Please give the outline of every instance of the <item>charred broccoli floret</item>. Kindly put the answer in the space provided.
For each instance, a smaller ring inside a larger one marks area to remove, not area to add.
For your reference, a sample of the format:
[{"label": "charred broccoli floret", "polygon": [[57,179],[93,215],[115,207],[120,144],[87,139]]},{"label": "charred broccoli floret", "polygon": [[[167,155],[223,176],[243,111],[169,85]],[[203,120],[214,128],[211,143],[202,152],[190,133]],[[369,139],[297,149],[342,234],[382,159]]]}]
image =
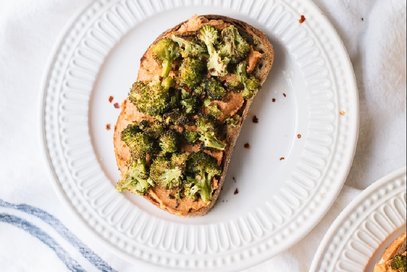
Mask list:
[{"label": "charred broccoli floret", "polygon": [[146,154],[151,154],[155,153],[155,142],[153,138],[149,135],[141,130],[139,126],[135,125],[129,125],[121,132],[121,138],[126,144],[129,147],[132,157],[136,159],[141,159],[145,158]]},{"label": "charred broccoli floret", "polygon": [[184,137],[188,143],[192,144],[196,143],[196,142],[199,138],[199,134],[195,131],[190,131],[186,130],[184,132],[183,131]]},{"label": "charred broccoli floret", "polygon": [[179,37],[172,35],[171,39],[176,42],[179,46],[180,48],[180,52],[182,57],[185,58],[191,57],[198,58],[206,57],[207,55],[207,51],[206,46],[199,41],[197,40],[189,40]]},{"label": "charred broccoli floret", "polygon": [[150,187],[155,185],[148,177],[145,160],[139,159],[130,163],[126,172],[123,179],[122,179],[117,183],[116,188],[119,192],[129,191],[134,192],[141,194],[145,194]]},{"label": "charred broccoli floret", "polygon": [[177,165],[173,165],[170,159],[165,157],[161,156],[156,158],[153,162],[150,167],[150,179],[154,182],[168,189],[176,188],[180,186],[182,182],[183,176],[183,172],[182,168]]},{"label": "charred broccoli floret", "polygon": [[206,64],[202,61],[198,59],[190,58],[185,58],[182,63],[179,70],[179,76],[178,80],[181,86],[182,85],[190,87],[188,88],[193,88],[197,86],[202,80],[206,71]]},{"label": "charred broccoli floret", "polygon": [[217,136],[217,131],[215,127],[215,125],[212,121],[208,119],[203,117],[199,117],[196,123],[197,127],[197,131],[199,135],[199,140],[203,142],[204,146],[207,147],[219,150],[224,150],[226,146],[225,142],[220,140]]},{"label": "charred broccoli floret", "polygon": [[140,129],[141,130],[150,136],[155,139],[159,138],[163,133],[165,129],[165,128],[162,123],[161,123],[157,121],[150,122],[146,120],[142,120],[138,125],[138,126]]},{"label": "charred broccoli floret", "polygon": [[202,83],[194,88],[192,88],[192,94],[195,96],[200,97],[204,97],[206,95],[205,91],[206,87],[206,83],[204,82],[202,82]]},{"label": "charred broccoli floret", "polygon": [[180,104],[183,110],[186,114],[193,114],[199,111],[201,105],[199,97],[194,95],[195,93],[192,91],[187,91],[183,89],[182,91],[181,89],[181,99]]},{"label": "charred broccoli floret", "polygon": [[214,76],[224,76],[228,73],[227,70],[227,66],[228,62],[227,59],[222,59],[219,52],[216,49],[217,43],[218,45],[219,35],[218,31],[215,27],[208,25],[204,25],[199,32],[198,38],[205,43],[209,54],[209,57],[207,65],[209,73]]},{"label": "charred broccoli floret", "polygon": [[221,82],[220,82],[215,78],[211,78],[206,81],[206,91],[208,95],[211,99],[217,100],[221,100],[226,94],[227,93],[226,89],[222,86]]},{"label": "charred broccoli floret", "polygon": [[173,153],[171,157],[171,165],[174,167],[178,167],[183,171],[185,170],[187,161],[189,156],[189,154],[187,153]]},{"label": "charred broccoli floret", "polygon": [[155,60],[162,64],[162,71],[161,75],[163,78],[167,77],[171,70],[173,61],[179,57],[180,55],[179,51],[179,47],[177,43],[168,38],[164,38],[155,44],[152,48],[152,53]]},{"label": "charred broccoli floret", "polygon": [[186,113],[189,114],[193,114],[197,112],[199,109],[199,102],[197,98],[191,96],[191,97],[183,99],[182,98],[181,105]]},{"label": "charred broccoli floret", "polygon": [[165,154],[170,153],[174,153],[178,151],[180,143],[180,139],[178,133],[172,130],[168,130],[161,135],[159,139],[159,145],[164,155]]},{"label": "charred broccoli floret", "polygon": [[178,109],[176,109],[166,113],[163,116],[163,120],[166,125],[184,125],[188,123],[189,123],[189,118],[186,113],[182,112]]},{"label": "charred broccoli floret", "polygon": [[215,159],[209,155],[203,152],[197,152],[191,154],[188,159],[187,164],[187,171],[190,175],[186,183],[190,185],[183,189],[187,189],[186,194],[190,197],[192,197],[198,193],[204,202],[208,202],[211,200],[213,191],[212,189],[211,182],[213,178],[221,173],[220,167],[217,164]]},{"label": "charred broccoli floret", "polygon": [[249,99],[255,95],[258,91],[260,87],[260,83],[258,79],[253,76],[248,76],[246,70],[247,66],[245,62],[242,62],[238,64],[237,69],[237,74],[239,78],[242,83],[244,88],[242,92],[242,94],[243,98],[248,99]]},{"label": "charred broccoli floret", "polygon": [[250,50],[250,46],[246,40],[241,36],[238,30],[235,26],[231,25],[231,26],[224,28],[221,33],[222,39],[222,43],[219,50],[221,57],[229,59],[231,63],[237,63],[242,60],[246,58]]},{"label": "charred broccoli floret", "polygon": [[170,102],[171,98],[170,89],[173,84],[173,79],[169,77],[163,80],[162,82],[158,81],[145,82],[143,81],[138,81],[134,83],[130,92],[129,97],[130,101],[142,112],[151,115],[158,115],[164,113],[170,106]]},{"label": "charred broccoli floret", "polygon": [[407,272],[407,256],[399,255],[397,255],[392,259],[391,264],[391,268],[396,270],[396,269],[401,272]]},{"label": "charred broccoli floret", "polygon": [[206,114],[207,114],[214,117],[216,119],[218,119],[221,115],[222,113],[217,104],[211,103],[213,102],[209,99],[205,99],[204,104],[206,110]]}]

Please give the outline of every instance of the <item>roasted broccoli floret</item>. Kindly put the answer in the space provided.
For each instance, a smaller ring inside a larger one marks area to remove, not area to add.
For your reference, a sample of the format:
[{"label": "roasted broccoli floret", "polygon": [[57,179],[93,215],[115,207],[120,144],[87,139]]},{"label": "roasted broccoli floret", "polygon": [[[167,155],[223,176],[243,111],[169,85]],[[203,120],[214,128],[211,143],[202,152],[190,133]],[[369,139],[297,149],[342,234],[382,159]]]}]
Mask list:
[{"label": "roasted broccoli floret", "polygon": [[162,64],[162,71],[161,75],[163,78],[167,77],[171,70],[173,61],[179,57],[180,55],[179,51],[179,47],[177,43],[168,38],[164,38],[157,43],[152,47],[152,52],[153,56],[156,60],[157,61]]},{"label": "roasted broccoli floret", "polygon": [[180,85],[187,86],[190,88],[193,88],[197,86],[202,80],[206,71],[206,65],[202,60],[191,58],[187,58],[185,59],[184,59],[180,67],[179,72],[179,76],[178,80],[180,84]]},{"label": "roasted broccoli floret", "polygon": [[130,163],[128,166],[127,172],[125,173],[124,178],[117,183],[116,188],[119,192],[127,191],[136,192],[140,194],[145,194],[150,187],[154,185],[153,181],[148,178],[145,160],[139,159]]},{"label": "roasted broccoli floret", "polygon": [[146,133],[140,130],[140,127],[136,125],[129,125],[121,132],[121,138],[126,144],[129,147],[132,157],[136,159],[141,159],[145,158],[146,154],[151,154],[155,153],[156,148],[154,139]]},{"label": "roasted broccoli floret", "polygon": [[185,58],[191,57],[198,58],[206,57],[207,55],[207,51],[206,46],[199,41],[197,40],[189,40],[179,37],[172,35],[171,39],[176,42],[179,46],[180,48],[180,52],[182,57]]},{"label": "roasted broccoli floret", "polygon": [[156,158],[153,162],[150,167],[150,179],[154,182],[168,189],[176,188],[180,186],[182,182],[183,174],[182,168],[171,163],[170,159],[165,157],[161,156]]},{"label": "roasted broccoli floret", "polygon": [[189,153],[173,153],[171,157],[171,164],[173,167],[177,167],[181,169],[183,171],[185,170],[187,161],[189,156]]},{"label": "roasted broccoli floret", "polygon": [[184,125],[188,123],[189,121],[189,119],[186,113],[182,112],[178,109],[176,109],[169,112],[168,112],[163,115],[163,120],[165,124],[170,125]]},{"label": "roasted broccoli floret", "polygon": [[199,135],[199,140],[203,142],[204,146],[207,147],[219,150],[224,150],[226,146],[225,142],[220,140],[217,136],[217,131],[213,122],[207,118],[203,118],[202,116],[198,118],[196,123],[197,127],[197,131]]},{"label": "roasted broccoli floret", "polygon": [[218,44],[219,36],[218,30],[214,27],[209,25],[204,25],[199,32],[198,38],[205,43],[209,54],[209,57],[207,65],[209,73],[214,76],[225,76],[227,73],[227,69],[228,59],[222,59],[219,53],[216,49],[216,45]]},{"label": "roasted broccoli floret", "polygon": [[199,109],[199,102],[197,98],[191,96],[191,97],[183,99],[182,98],[181,105],[186,113],[189,114],[193,114],[197,112]]},{"label": "roasted broccoli floret", "polygon": [[258,91],[260,87],[260,83],[258,79],[253,76],[248,76],[246,70],[247,66],[245,62],[242,62],[238,64],[237,69],[237,74],[239,78],[242,83],[244,88],[242,92],[242,94],[243,98],[248,99],[249,99],[255,95]]},{"label": "roasted broccoli floret", "polygon": [[196,142],[199,138],[199,134],[195,131],[190,131],[186,130],[184,132],[183,131],[184,137],[188,143],[192,144],[196,143]]},{"label": "roasted broccoli floret", "polygon": [[401,272],[407,272],[407,256],[400,255],[396,255],[391,262],[391,268],[396,270],[396,269]]},{"label": "roasted broccoli floret", "polygon": [[260,83],[259,82],[254,76],[249,76],[251,77],[247,78],[245,82],[243,83],[244,87],[242,94],[243,98],[248,99],[252,98],[258,91],[260,87]]},{"label": "roasted broccoli floret", "polygon": [[222,38],[222,42],[219,49],[221,57],[229,59],[231,63],[237,63],[242,60],[246,58],[250,50],[250,46],[244,38],[240,34],[238,30],[235,26],[231,25],[231,26],[224,28],[221,33]]},{"label": "roasted broccoli floret", "polygon": [[182,91],[181,89],[181,99],[180,104],[183,110],[186,114],[193,114],[200,110],[200,100],[198,96],[195,96],[195,93],[192,91],[187,91],[183,89]]},{"label": "roasted broccoli floret", "polygon": [[225,122],[229,129],[230,128],[235,128],[240,125],[241,121],[241,117],[239,115],[235,115],[235,116],[227,118],[225,121]]},{"label": "roasted broccoli floret", "polygon": [[183,186],[183,195],[188,198],[194,200],[196,200],[198,195],[199,189],[199,187],[194,185],[196,182],[194,178],[188,177],[187,178],[187,179]]},{"label": "roasted broccoli floret", "polygon": [[243,85],[239,77],[235,74],[229,74],[229,75],[225,77],[225,83],[226,87],[230,90],[230,89],[235,91],[239,91],[239,90],[243,89]]},{"label": "roasted broccoli floret", "polygon": [[180,139],[179,134],[172,130],[168,130],[161,135],[159,139],[159,145],[161,149],[163,154],[172,153],[177,152],[179,148],[180,143]]},{"label": "roasted broccoli floret", "polygon": [[221,100],[226,94],[227,92],[220,82],[215,78],[211,78],[206,81],[206,91],[208,95],[211,99],[217,100]]},{"label": "roasted broccoli floret", "polygon": [[165,129],[165,128],[162,123],[161,123],[157,121],[150,122],[146,120],[142,120],[138,125],[140,129],[141,130],[151,137],[155,139],[159,138],[163,133]]},{"label": "roasted broccoli floret", "polygon": [[204,97],[206,95],[205,91],[206,87],[206,83],[204,82],[201,83],[201,84],[192,89],[192,94],[195,96],[200,97]]},{"label": "roasted broccoli floret", "polygon": [[206,114],[212,116],[217,119],[221,116],[222,113],[217,104],[211,103],[213,102],[209,99],[205,99],[204,104],[206,110]]},{"label": "roasted broccoli floret", "polygon": [[187,162],[187,172],[191,175],[187,179],[187,184],[194,184],[190,186],[187,192],[188,196],[193,196],[198,192],[203,202],[209,202],[212,197],[212,189],[211,182],[213,178],[221,173],[220,167],[217,164],[215,159],[209,155],[203,152],[195,152],[190,155]]},{"label": "roasted broccoli floret", "polygon": [[138,81],[134,83],[130,92],[129,97],[130,101],[142,112],[151,115],[158,115],[164,113],[170,106],[171,95],[170,92],[170,88],[173,84],[173,79],[169,77],[163,80],[162,82],[158,81],[154,81],[148,82]]}]

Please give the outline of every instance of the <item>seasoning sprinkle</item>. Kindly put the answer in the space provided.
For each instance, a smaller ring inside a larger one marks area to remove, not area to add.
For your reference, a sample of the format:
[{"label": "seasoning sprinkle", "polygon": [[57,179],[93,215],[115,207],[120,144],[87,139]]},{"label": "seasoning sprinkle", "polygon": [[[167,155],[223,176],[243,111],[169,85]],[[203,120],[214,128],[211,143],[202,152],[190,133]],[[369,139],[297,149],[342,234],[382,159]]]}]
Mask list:
[{"label": "seasoning sprinkle", "polygon": [[255,114],[252,119],[253,123],[258,123],[258,121],[259,121],[257,116]]}]

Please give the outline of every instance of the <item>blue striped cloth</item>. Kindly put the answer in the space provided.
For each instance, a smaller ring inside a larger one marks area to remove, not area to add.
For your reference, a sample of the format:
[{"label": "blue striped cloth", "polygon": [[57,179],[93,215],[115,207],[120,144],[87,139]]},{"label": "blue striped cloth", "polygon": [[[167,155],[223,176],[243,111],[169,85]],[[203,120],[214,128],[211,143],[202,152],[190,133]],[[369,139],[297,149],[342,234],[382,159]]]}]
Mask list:
[{"label": "blue striped cloth", "polygon": [[[0,199],[0,224],[8,224],[25,232],[30,236],[47,247],[49,251],[53,252],[55,257],[59,259],[62,264],[67,268],[67,271],[116,271],[110,265],[87,246],[60,221],[56,217],[41,209],[25,204],[13,204]],[[19,262],[24,260],[15,260]],[[19,267],[17,263],[15,267]]]}]

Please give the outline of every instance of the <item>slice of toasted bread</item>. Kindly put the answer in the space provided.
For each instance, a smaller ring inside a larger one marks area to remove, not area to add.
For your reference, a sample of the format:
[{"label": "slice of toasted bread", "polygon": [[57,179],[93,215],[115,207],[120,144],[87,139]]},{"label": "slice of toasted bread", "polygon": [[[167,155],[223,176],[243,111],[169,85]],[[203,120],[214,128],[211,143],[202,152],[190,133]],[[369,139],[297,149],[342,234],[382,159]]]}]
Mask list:
[{"label": "slice of toasted bread", "polygon": [[402,256],[406,256],[406,233],[404,233],[395,240],[392,243],[386,250],[382,256],[380,260],[376,265],[374,269],[374,272],[405,272],[403,271],[392,267],[392,263],[394,258],[399,255]]},{"label": "slice of toasted bread", "polygon": [[[140,69],[138,73],[137,80],[150,80],[158,77],[161,71],[161,66],[154,60],[151,50],[152,46],[162,39],[174,35],[182,35],[194,33],[206,23],[220,29],[233,24],[236,27],[250,39],[256,40],[256,46],[255,50],[262,54],[254,69],[253,73],[260,81],[262,85],[265,81],[273,64],[274,56],[273,47],[264,33],[244,22],[223,16],[211,15],[195,16],[189,20],[178,25],[160,35],[147,50],[140,60]],[[193,200],[185,198],[178,200],[171,197],[171,190],[162,188],[157,186],[150,188],[144,197],[157,206],[171,213],[184,216],[203,215],[207,213],[214,205],[219,195],[224,182],[236,140],[240,132],[241,125],[233,131],[230,131],[227,136],[227,145],[224,153],[214,152],[211,153],[218,161],[222,168],[222,173],[219,179],[215,184],[214,192],[210,203],[206,203],[200,200]],[[121,104],[121,112],[116,123],[114,135],[114,144],[117,163],[122,175],[126,172],[127,166],[131,156],[129,149],[121,139],[121,132],[126,128],[128,124],[150,118],[137,110],[138,109],[127,99]],[[225,111],[228,105],[233,109],[232,103],[241,104],[237,109],[241,114],[243,121],[246,118],[254,97],[245,101],[241,100],[230,95],[229,104],[224,107]]]}]

